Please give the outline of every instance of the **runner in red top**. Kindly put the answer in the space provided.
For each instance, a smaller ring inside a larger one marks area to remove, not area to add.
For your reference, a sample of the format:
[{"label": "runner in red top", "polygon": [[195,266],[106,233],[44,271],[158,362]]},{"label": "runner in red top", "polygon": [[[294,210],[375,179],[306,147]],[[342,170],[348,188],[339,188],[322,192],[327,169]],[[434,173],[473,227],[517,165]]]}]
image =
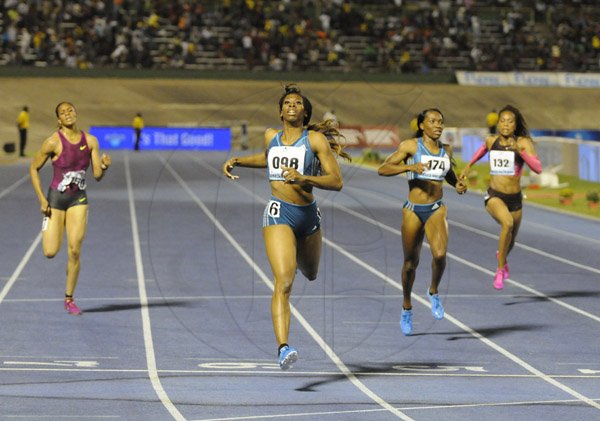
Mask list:
[{"label": "runner in red top", "polygon": [[[80,267],[80,253],[87,226],[88,202],[86,192],[86,173],[91,161],[94,178],[99,182],[112,162],[110,156],[104,154],[100,156],[97,138],[78,129],[77,124],[77,114],[73,104],[66,102],[60,102],[55,110],[59,126],[58,130],[43,142],[41,147],[36,153],[30,166],[30,174],[33,186],[39,200],[44,218],[42,226],[42,245],[45,256],[52,259],[60,250],[65,227],[68,246],[68,260],[64,307],[69,314],[78,315],[82,312],[73,301],[73,294],[77,284]],[[50,157],[54,170],[54,174],[47,196],[44,195],[39,172]]]}]

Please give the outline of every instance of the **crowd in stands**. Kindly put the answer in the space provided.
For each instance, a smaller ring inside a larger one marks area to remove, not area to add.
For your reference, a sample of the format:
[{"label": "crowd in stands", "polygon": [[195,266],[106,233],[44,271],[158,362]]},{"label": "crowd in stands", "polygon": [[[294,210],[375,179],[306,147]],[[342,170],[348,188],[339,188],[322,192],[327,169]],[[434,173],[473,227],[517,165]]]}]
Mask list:
[{"label": "crowd in stands", "polygon": [[135,0],[3,0],[0,7],[2,42],[0,52],[0,63],[8,65],[63,66],[83,69],[95,67],[281,70],[315,70],[423,73],[459,70],[535,70],[598,71],[600,58],[600,5],[597,0],[432,0],[428,1],[386,0]]}]

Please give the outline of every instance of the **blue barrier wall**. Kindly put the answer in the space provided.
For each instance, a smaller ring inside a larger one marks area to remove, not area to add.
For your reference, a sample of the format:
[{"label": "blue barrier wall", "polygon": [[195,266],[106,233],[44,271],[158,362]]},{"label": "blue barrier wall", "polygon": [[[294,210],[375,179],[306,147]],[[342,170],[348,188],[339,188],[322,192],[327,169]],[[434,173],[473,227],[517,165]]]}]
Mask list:
[{"label": "blue barrier wall", "polygon": [[[199,150],[228,151],[231,147],[232,136],[230,128],[205,128],[147,127],[143,129],[140,144],[140,149],[145,150]],[[132,128],[119,126],[91,126],[90,133],[98,138],[100,149],[134,149],[135,135]]]},{"label": "blue barrier wall", "polygon": [[582,179],[596,182],[600,182],[600,146],[590,142],[579,144],[579,178]]},{"label": "blue barrier wall", "polygon": [[[468,163],[477,150],[481,147],[485,140],[485,138],[474,134],[468,135],[463,135],[461,141],[462,145],[461,148],[461,156],[462,160]],[[481,162],[488,162],[488,153],[485,156],[481,158]]]}]

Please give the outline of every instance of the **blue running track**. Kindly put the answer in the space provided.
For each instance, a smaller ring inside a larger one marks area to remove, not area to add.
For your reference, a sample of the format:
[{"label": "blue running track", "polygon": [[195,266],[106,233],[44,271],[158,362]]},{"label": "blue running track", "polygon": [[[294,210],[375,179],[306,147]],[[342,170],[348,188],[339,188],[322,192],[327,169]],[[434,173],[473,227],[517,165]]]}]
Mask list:
[{"label": "blue running track", "polygon": [[[444,320],[434,320],[425,294],[430,278],[430,251],[424,245],[414,289],[413,335],[405,338],[400,331],[402,249],[400,236],[401,210],[408,186],[403,177],[385,178],[366,168],[343,166],[345,187],[341,192],[315,191],[323,217],[324,248],[318,280],[311,282],[298,275],[292,295],[293,317],[289,342],[299,351],[299,360],[288,372],[279,370],[270,312],[271,277],[259,225],[269,192],[264,170],[234,169],[241,179],[232,181],[220,176],[224,153],[188,153],[114,152],[112,168],[101,183],[89,182],[90,214],[76,299],[85,314],[71,317],[62,309],[66,260],[65,243],[58,257],[48,261],[41,252],[39,206],[28,177],[28,161],[1,167],[0,188],[0,420],[394,420],[600,420],[600,222],[526,205],[518,242],[509,258],[511,276],[502,292],[492,289],[498,226],[484,210],[482,195],[472,192],[460,197],[451,189],[445,190],[450,236],[447,267],[440,289],[446,312]],[[49,185],[49,168],[44,168],[44,186]]]}]

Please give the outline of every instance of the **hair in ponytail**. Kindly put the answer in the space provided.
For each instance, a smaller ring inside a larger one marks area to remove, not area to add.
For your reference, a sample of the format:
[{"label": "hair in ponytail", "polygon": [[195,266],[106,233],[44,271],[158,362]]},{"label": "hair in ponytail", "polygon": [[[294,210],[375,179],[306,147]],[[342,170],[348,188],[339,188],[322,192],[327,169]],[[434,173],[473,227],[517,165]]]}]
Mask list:
[{"label": "hair in ponytail", "polygon": [[350,162],[352,159],[348,153],[344,151],[344,146],[339,142],[339,138],[344,138],[337,128],[335,122],[331,120],[326,120],[321,122],[308,125],[307,129],[310,130],[317,131],[325,135],[328,141],[330,148],[336,156],[342,157]]}]

